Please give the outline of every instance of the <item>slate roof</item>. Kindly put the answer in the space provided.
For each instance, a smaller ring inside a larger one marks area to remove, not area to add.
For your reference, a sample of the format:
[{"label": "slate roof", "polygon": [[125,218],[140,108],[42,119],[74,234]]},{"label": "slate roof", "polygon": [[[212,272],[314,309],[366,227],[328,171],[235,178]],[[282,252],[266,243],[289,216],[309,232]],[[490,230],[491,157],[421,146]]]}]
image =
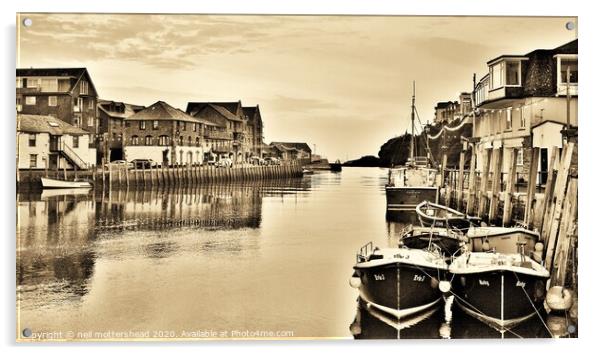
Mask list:
[{"label": "slate roof", "polygon": [[173,107],[162,101],[158,101],[152,105],[124,119],[127,121],[131,120],[142,121],[155,121],[153,120],[162,121],[169,120],[199,123],[203,123],[200,119],[193,117],[182,111]]},{"label": "slate roof", "polygon": [[236,115],[238,107],[241,105],[239,100],[236,102],[188,102],[186,110],[187,113],[192,114],[198,112],[208,105],[215,105],[220,106],[228,110],[231,114]]},{"label": "slate roof", "polygon": [[17,114],[17,126],[19,132],[36,133],[48,133],[52,135],[86,135],[90,133],[87,131],[51,116],[23,114]]},{"label": "slate roof", "polygon": [[[120,119],[126,118],[145,108],[144,106],[140,105],[136,105],[127,103],[108,100],[98,99],[98,108],[109,116],[113,118],[122,118]],[[124,105],[124,112],[116,111],[110,108],[115,105]]]},{"label": "slate roof", "polygon": [[294,148],[298,150],[302,150],[306,152],[311,153],[311,149],[307,143],[299,142],[271,142],[270,145],[280,145],[284,146],[288,148]]}]

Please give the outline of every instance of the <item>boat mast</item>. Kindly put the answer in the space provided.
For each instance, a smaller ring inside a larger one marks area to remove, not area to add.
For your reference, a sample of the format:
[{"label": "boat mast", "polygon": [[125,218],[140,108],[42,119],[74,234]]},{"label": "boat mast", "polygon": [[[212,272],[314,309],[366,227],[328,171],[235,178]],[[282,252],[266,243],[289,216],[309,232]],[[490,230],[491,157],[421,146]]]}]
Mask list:
[{"label": "boat mast", "polygon": [[414,136],[414,131],[415,111],[415,81],[413,81],[412,105],[411,108],[411,131],[410,152],[410,159],[413,160],[414,158],[414,151],[415,147]]}]

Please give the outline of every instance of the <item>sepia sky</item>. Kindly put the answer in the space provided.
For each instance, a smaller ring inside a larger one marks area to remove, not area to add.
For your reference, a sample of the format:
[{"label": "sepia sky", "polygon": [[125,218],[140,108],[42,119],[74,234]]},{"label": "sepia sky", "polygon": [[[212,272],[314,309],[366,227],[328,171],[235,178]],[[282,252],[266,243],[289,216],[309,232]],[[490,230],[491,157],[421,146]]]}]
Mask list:
[{"label": "sepia sky", "polygon": [[418,112],[423,123],[432,120],[436,101],[456,100],[459,92],[472,90],[472,73],[477,73],[477,80],[487,72],[486,61],[502,54],[524,54],[536,48],[553,48],[576,38],[576,31],[565,30],[565,23],[573,18],[449,17],[278,16],[132,15],[118,14],[27,14],[34,22],[30,28],[19,26],[18,67],[87,67],[101,98],[146,105],[162,100],[184,110],[188,101],[241,101],[246,106],[259,105],[264,119],[265,141],[305,141],[331,160],[356,158],[363,155],[377,154],[380,145],[390,138],[403,133],[410,128],[409,121],[412,80],[416,80]]}]

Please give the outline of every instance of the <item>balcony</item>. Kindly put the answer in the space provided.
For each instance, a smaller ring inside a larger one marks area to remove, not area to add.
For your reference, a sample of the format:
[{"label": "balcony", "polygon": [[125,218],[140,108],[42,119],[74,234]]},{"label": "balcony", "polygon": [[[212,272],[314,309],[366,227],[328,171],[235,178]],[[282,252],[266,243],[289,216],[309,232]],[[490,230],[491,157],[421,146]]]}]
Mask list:
[{"label": "balcony", "polygon": [[207,139],[232,140],[232,133],[225,131],[221,131],[207,130],[204,133],[204,137]]},{"label": "balcony", "polygon": [[243,132],[234,132],[233,137],[234,135],[234,140],[239,141],[244,141],[245,137],[245,133]]}]

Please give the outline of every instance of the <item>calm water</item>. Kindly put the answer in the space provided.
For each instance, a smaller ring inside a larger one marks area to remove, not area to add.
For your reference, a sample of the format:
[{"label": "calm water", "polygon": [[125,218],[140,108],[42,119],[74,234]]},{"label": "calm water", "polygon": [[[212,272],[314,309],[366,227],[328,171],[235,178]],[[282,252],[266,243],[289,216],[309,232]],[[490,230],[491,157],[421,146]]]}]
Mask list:
[{"label": "calm water", "polygon": [[[387,170],[346,167],[342,173],[325,172],[294,180],[212,186],[178,190],[116,191],[104,196],[91,193],[48,192],[18,195],[17,276],[19,329],[29,328],[35,332],[59,332],[59,337],[100,338],[116,332],[112,337],[177,337],[266,336],[271,330],[285,336],[350,338],[361,328],[361,338],[501,337],[500,333],[456,311],[450,324],[445,324],[442,309],[401,324],[392,324],[357,307],[357,291],[348,285],[357,249],[370,240],[381,246],[390,244],[405,222],[386,222],[384,187]],[[546,336],[546,330],[538,320],[517,333],[522,336]]]}]

